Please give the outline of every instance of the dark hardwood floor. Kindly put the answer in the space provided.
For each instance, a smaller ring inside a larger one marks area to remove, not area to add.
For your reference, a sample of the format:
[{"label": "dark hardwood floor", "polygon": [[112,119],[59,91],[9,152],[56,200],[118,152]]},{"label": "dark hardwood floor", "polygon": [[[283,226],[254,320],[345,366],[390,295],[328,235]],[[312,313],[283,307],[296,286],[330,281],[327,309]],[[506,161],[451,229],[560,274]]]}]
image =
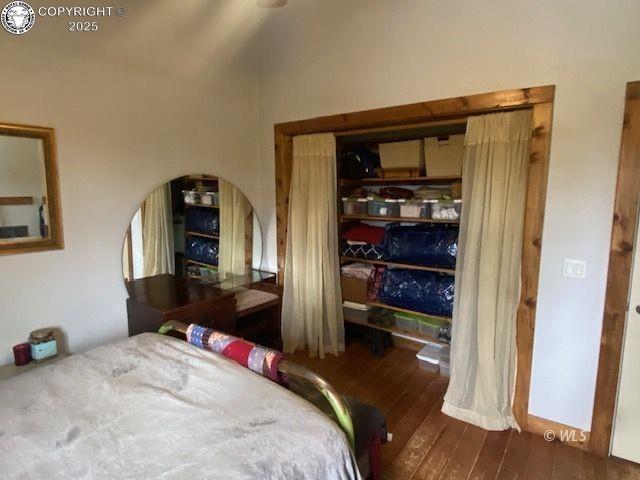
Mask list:
[{"label": "dark hardwood floor", "polygon": [[326,379],[343,394],[348,394],[375,405],[387,416],[389,430],[393,435],[393,441],[383,446],[383,462],[386,479],[453,479],[545,480],[602,479],[613,480],[640,479],[640,466],[618,459],[599,459],[580,450],[557,442],[547,442],[541,437],[515,431],[490,432],[446,416],[440,410],[449,379],[421,370],[418,366],[414,351],[403,348],[395,347],[379,359],[372,356],[364,344],[356,340],[349,345],[346,352],[337,357],[330,355],[323,360],[307,357],[306,352],[299,352],[289,358],[311,368]]}]

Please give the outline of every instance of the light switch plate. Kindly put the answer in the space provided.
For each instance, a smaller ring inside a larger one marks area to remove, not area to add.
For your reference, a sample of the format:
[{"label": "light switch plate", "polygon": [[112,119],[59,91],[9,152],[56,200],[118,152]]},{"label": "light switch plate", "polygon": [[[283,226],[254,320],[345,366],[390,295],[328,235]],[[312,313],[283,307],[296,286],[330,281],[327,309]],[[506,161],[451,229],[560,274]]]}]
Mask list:
[{"label": "light switch plate", "polygon": [[568,259],[564,259],[562,276],[567,278],[571,278],[584,279],[586,276],[586,261],[582,260]]}]

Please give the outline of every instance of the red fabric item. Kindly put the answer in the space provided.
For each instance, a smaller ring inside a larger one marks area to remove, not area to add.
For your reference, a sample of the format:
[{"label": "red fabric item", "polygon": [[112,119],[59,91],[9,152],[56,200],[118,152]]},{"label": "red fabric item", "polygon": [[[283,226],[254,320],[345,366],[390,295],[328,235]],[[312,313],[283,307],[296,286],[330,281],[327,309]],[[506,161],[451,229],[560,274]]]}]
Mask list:
[{"label": "red fabric item", "polygon": [[364,242],[377,245],[381,245],[384,239],[385,231],[384,227],[376,227],[365,224],[358,224],[342,234],[342,238],[353,241]]},{"label": "red fabric item", "polygon": [[243,340],[238,340],[231,343],[224,349],[222,353],[225,357],[229,358],[246,367],[248,367],[248,358],[251,351],[254,347],[254,345]]}]

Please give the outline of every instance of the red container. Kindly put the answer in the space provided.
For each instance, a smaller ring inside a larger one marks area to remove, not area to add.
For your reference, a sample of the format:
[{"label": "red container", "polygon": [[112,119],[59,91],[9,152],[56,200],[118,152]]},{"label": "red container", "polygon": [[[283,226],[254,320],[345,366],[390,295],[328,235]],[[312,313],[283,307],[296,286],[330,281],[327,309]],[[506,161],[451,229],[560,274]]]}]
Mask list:
[{"label": "red container", "polygon": [[31,359],[31,345],[28,343],[23,343],[14,346],[13,349],[14,357],[14,361],[16,366],[26,365],[26,364],[30,363]]}]

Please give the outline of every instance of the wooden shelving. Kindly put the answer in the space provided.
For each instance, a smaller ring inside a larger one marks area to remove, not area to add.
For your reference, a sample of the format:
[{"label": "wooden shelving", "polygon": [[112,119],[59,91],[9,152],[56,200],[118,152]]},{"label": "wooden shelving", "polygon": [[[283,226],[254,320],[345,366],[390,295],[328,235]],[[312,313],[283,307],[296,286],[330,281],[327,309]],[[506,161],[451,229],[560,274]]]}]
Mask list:
[{"label": "wooden shelving", "polygon": [[435,318],[441,319],[442,320],[451,321],[451,317],[435,315],[428,314],[423,312],[415,311],[398,307],[393,306],[380,302],[368,302],[368,305],[402,312],[412,314],[420,315]]},{"label": "wooden shelving", "polygon": [[362,220],[370,221],[389,222],[423,223],[434,223],[455,224],[459,224],[459,220],[449,220],[431,219],[423,218],[401,217],[369,216],[371,215],[340,215],[341,221]]},{"label": "wooden shelving", "polygon": [[197,261],[189,259],[186,259],[186,262],[192,264],[202,266],[202,267],[213,268],[217,269],[219,267],[216,265]]},{"label": "wooden shelving", "polygon": [[185,202],[185,207],[190,208],[203,208],[218,209],[220,208],[219,205],[212,205],[192,204],[186,204]]},{"label": "wooden shelving", "polygon": [[419,265],[385,261],[383,260],[376,260],[364,259],[355,257],[351,257],[341,256],[340,260],[344,262],[356,262],[372,264],[377,265],[384,265],[389,267],[410,269],[428,271],[443,273],[451,275],[455,275],[455,269],[451,269],[436,267],[423,266]]},{"label": "wooden shelving", "polygon": [[219,240],[219,236],[206,234],[198,232],[192,231],[186,231],[186,235],[189,236],[196,236],[211,239]]},{"label": "wooden shelving", "polygon": [[434,177],[425,176],[423,177],[411,177],[389,178],[366,178],[357,180],[345,179],[340,179],[339,182],[340,186],[382,186],[391,184],[398,185],[414,185],[437,184],[444,184],[462,180],[462,176],[444,176]]},{"label": "wooden shelving", "polygon": [[380,330],[407,337],[414,339],[419,342],[427,342],[436,343],[442,345],[448,345],[448,344],[432,337],[424,335],[419,332],[413,331],[407,331],[400,329],[396,327],[386,327],[364,321],[358,321],[351,319],[345,319],[346,322],[358,325],[360,325]]}]

